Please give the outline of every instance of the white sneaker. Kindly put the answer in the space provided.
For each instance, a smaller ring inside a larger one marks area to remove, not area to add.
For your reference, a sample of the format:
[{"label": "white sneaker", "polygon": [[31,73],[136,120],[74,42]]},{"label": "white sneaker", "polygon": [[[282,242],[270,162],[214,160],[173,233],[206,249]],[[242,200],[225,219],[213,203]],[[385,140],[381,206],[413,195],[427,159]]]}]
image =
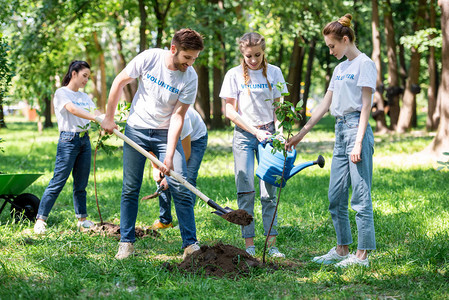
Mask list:
[{"label": "white sneaker", "polygon": [[348,258],[336,264],[335,263],[335,267],[339,267],[344,268],[348,267],[352,265],[358,265],[362,266],[369,267],[369,263],[368,256],[366,259],[362,260],[358,258],[357,257],[356,255],[352,254],[350,254]]},{"label": "white sneaker", "polygon": [[272,257],[283,258],[285,258],[285,254],[281,253],[278,249],[277,247],[270,247],[269,252],[268,250],[268,255]]},{"label": "white sneaker", "polygon": [[200,246],[196,243],[192,244],[188,246],[184,249],[183,258],[184,259],[189,255],[190,255],[199,250],[200,250]]},{"label": "white sneaker", "polygon": [[253,245],[254,246],[250,246],[246,248],[246,251],[249,255],[254,256],[255,256],[255,246]]},{"label": "white sneaker", "polygon": [[88,220],[83,220],[85,221],[78,221],[77,226],[78,229],[80,230],[89,228],[95,225],[94,224],[92,221]]},{"label": "white sneaker", "polygon": [[132,255],[134,255],[134,244],[129,242],[119,242],[119,248],[117,253],[115,256],[115,258],[120,260],[123,259],[127,258]]},{"label": "white sneaker", "polygon": [[344,256],[340,256],[336,251],[336,247],[333,247],[327,254],[320,256],[315,257],[311,260],[314,262],[322,264],[331,264],[343,261],[349,257],[349,254]]},{"label": "white sneaker", "polygon": [[46,225],[47,227],[47,223],[44,221],[40,219],[38,219],[35,224],[34,226],[34,230],[35,234],[45,234],[47,230]]}]

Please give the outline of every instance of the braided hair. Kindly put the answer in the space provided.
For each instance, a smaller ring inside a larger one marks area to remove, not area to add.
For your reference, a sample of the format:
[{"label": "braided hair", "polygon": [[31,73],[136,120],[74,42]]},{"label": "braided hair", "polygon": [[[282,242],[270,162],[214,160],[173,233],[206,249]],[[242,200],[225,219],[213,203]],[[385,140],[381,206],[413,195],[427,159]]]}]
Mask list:
[{"label": "braided hair", "polygon": [[[265,51],[266,45],[264,37],[258,33],[254,32],[246,33],[240,38],[239,45],[239,50],[243,55],[243,48],[249,47],[260,46],[263,51]],[[248,66],[243,58],[241,62],[243,70],[243,74],[245,85],[249,85],[250,78],[248,70]],[[262,61],[262,73],[266,79],[270,90],[272,89],[271,85],[267,77],[267,69],[268,63],[264,54]],[[248,87],[248,94],[250,94],[250,91]]]}]

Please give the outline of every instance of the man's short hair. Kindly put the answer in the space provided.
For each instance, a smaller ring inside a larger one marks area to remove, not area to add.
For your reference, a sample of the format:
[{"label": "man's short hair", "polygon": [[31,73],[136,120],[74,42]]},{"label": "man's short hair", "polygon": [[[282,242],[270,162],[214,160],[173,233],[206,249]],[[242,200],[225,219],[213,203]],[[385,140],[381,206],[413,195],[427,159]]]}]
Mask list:
[{"label": "man's short hair", "polygon": [[200,51],[204,49],[204,45],[202,36],[197,32],[194,30],[187,28],[183,28],[185,29],[181,29],[174,34],[171,44],[177,46],[175,47],[179,50],[185,51],[190,50],[198,50]]}]

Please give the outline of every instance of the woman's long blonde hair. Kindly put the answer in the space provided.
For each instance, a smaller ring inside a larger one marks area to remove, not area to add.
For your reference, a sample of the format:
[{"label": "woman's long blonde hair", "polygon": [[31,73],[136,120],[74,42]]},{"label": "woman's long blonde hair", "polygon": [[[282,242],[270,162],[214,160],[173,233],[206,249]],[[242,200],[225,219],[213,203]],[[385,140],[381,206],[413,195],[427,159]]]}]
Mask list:
[{"label": "woman's long blonde hair", "polygon": [[[258,33],[254,32],[246,33],[240,38],[239,45],[239,49],[243,56],[243,48],[249,47],[260,46],[263,51],[265,51],[266,45],[264,37]],[[250,78],[248,70],[248,66],[243,58],[241,62],[242,66],[245,85],[249,85]],[[262,72],[266,79],[270,90],[272,89],[271,85],[267,77],[267,66],[268,64],[264,53],[262,61]],[[248,94],[250,94],[250,90],[248,87]]]}]

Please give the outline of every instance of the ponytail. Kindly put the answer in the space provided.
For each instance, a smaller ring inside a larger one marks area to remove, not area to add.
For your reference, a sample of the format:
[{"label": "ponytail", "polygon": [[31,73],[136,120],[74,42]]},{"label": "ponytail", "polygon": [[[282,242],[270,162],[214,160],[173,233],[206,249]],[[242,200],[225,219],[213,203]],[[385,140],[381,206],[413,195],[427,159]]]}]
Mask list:
[{"label": "ponytail", "polygon": [[75,60],[70,63],[68,71],[64,77],[62,81],[62,86],[67,86],[71,80],[72,78],[72,72],[74,71],[77,73],[83,69],[87,68],[88,69],[90,70],[90,67],[88,63],[84,61],[79,61]]}]

